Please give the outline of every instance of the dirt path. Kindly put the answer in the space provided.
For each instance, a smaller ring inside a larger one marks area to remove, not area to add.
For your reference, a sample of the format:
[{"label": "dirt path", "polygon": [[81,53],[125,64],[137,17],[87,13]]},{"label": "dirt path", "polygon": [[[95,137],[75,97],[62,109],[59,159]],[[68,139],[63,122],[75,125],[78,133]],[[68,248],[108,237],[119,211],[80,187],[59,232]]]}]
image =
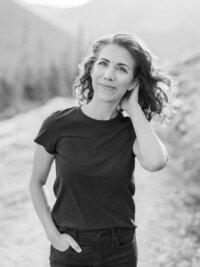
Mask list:
[{"label": "dirt path", "polygon": [[[30,177],[34,144],[32,141],[38,130],[41,122],[53,109],[58,109],[68,105],[73,105],[72,101],[55,100],[43,108],[16,117],[16,118],[0,123],[0,144],[1,148],[0,155],[1,190],[0,195],[0,225],[1,229],[0,234],[0,258],[2,267],[48,267],[49,242],[46,237],[33,208],[28,191],[28,181]],[[136,193],[135,197],[136,207],[137,236],[139,252],[139,267],[199,267],[200,251],[191,239],[187,237],[186,228],[192,215],[182,205],[179,184],[174,181],[168,169],[154,173],[145,172],[137,163],[135,179],[136,183]],[[51,176],[47,187],[51,188],[54,171],[52,170],[50,176]],[[52,197],[52,191],[50,191],[50,197]]]}]

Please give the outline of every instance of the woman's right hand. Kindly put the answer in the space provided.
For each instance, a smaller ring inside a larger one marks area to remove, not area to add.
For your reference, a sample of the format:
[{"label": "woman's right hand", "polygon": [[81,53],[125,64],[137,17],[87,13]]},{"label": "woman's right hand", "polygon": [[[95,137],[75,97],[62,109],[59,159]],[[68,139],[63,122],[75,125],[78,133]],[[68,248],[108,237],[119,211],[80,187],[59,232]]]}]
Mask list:
[{"label": "woman's right hand", "polygon": [[80,246],[79,245],[75,240],[73,237],[68,234],[64,234],[60,233],[54,237],[49,239],[53,247],[59,251],[62,252],[66,251],[69,247],[70,246],[76,251],[79,253],[82,251]]},{"label": "woman's right hand", "polygon": [[52,165],[55,155],[48,153],[42,145],[36,144],[34,157],[33,170],[31,175],[30,184],[29,182],[30,191],[34,206],[41,222],[43,224],[47,237],[52,245],[52,246],[59,251],[63,251],[67,250],[71,246],[76,252],[81,252],[79,244],[75,241],[73,237],[67,234],[63,234],[59,232],[52,218],[51,214],[50,203],[48,203],[48,198],[46,195],[47,188],[44,189],[43,187],[46,183],[50,169]]}]

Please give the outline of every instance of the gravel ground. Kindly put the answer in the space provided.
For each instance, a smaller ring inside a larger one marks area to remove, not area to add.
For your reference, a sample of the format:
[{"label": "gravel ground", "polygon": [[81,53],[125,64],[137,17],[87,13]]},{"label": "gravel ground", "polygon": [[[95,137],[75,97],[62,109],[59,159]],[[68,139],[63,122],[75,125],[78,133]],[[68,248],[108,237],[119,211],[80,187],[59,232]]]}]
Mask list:
[{"label": "gravel ground", "polygon": [[[1,175],[0,210],[0,258],[2,267],[48,267],[49,244],[31,203],[28,188],[28,181],[30,177],[34,145],[32,141],[38,130],[42,120],[55,109],[73,105],[74,101],[68,100],[56,99],[44,107],[18,116],[14,118],[0,123],[0,171]],[[195,220],[199,222],[200,218],[199,213],[194,213],[192,209],[184,204],[183,183],[181,180],[181,175],[172,174],[169,167],[161,171],[153,173],[148,172],[141,168],[137,162],[135,175],[136,189],[135,199],[136,205],[136,211],[137,235],[139,254],[139,267],[200,267],[200,246],[196,237],[190,230]],[[54,176],[53,169],[50,174],[50,178],[47,187],[51,188]],[[50,198],[53,198],[52,193],[50,189]]]}]

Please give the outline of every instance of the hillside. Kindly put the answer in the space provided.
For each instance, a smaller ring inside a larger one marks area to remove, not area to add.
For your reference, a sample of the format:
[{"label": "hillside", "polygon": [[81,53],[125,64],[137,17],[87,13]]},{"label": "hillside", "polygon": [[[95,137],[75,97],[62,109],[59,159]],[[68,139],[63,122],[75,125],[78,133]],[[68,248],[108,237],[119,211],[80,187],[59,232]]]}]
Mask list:
[{"label": "hillside", "polygon": [[4,70],[4,72],[9,72],[9,76],[14,71],[19,64],[23,64],[24,57],[32,65],[45,64],[52,60],[57,60],[61,57],[61,53],[71,41],[71,36],[65,32],[48,23],[43,19],[35,15],[12,0],[0,0],[0,33],[1,31],[0,40],[0,68]]},{"label": "hillside", "polygon": [[126,0],[122,1],[118,0],[94,0],[81,7],[61,10],[62,9],[53,9],[43,8],[36,6],[33,9],[34,12],[54,23],[62,29],[68,32],[75,34],[80,27],[84,33],[86,39],[94,39],[98,36],[109,32],[124,31],[137,33],[142,38],[143,38],[155,54],[166,59],[174,60],[176,58],[181,57],[184,53],[199,47],[200,39],[200,33],[198,29],[200,22],[199,12],[200,8],[200,2],[197,0],[186,1],[188,0],[150,0]]}]

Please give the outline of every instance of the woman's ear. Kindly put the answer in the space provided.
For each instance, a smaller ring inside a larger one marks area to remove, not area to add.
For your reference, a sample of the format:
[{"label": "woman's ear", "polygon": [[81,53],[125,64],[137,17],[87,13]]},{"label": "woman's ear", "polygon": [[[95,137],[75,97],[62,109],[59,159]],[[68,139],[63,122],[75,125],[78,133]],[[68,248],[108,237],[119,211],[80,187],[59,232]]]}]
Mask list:
[{"label": "woman's ear", "polygon": [[131,83],[129,87],[126,89],[129,91],[131,91],[137,86],[138,82],[138,78],[135,78]]}]

